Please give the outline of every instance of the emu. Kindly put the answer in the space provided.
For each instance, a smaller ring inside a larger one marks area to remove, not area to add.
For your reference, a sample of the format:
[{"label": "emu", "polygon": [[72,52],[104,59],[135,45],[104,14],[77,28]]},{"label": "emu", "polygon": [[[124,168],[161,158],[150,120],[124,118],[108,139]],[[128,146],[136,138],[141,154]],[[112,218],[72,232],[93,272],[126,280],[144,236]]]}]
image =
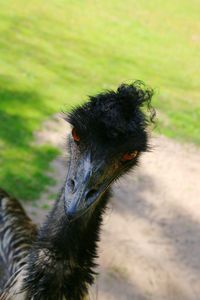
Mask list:
[{"label": "emu", "polygon": [[68,138],[69,158],[65,182],[51,212],[38,230],[36,226],[26,214],[19,202],[1,189],[0,194],[0,239],[1,289],[0,300],[64,300],[79,300],[88,299],[88,290],[94,281],[97,253],[97,246],[103,215],[111,195],[111,186],[114,181],[137,165],[141,154],[149,149],[148,142],[148,127],[153,122],[154,110],[151,105],[151,100],[153,93],[151,89],[145,87],[143,83],[137,81],[130,85],[124,84],[118,87],[117,91],[108,91],[89,97],[88,102],[72,110],[65,118],[71,124],[72,130]]}]

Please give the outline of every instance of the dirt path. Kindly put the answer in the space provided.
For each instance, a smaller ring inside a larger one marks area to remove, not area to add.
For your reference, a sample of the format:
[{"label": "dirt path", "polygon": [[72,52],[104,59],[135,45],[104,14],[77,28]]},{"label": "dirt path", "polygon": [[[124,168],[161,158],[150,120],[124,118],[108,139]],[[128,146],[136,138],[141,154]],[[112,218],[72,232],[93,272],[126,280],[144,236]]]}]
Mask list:
[{"label": "dirt path", "polygon": [[[164,137],[157,137],[152,140],[154,151],[143,156],[140,166],[135,172],[119,181],[114,188],[114,195],[104,220],[100,249],[99,268],[100,274],[97,278],[96,284],[91,292],[91,299],[110,300],[124,300],[128,299],[141,300],[200,300],[200,288],[200,150],[191,145],[183,145]],[[57,185],[49,189],[38,203],[38,207],[28,207],[29,211],[36,220],[40,221],[47,212],[46,208],[47,204],[51,206],[57,192],[63,181],[65,175],[64,158],[59,158],[52,164],[52,170],[57,181]],[[45,124],[45,128],[37,137],[38,141],[43,140],[49,141],[62,148],[68,128],[67,124],[56,119]]]}]

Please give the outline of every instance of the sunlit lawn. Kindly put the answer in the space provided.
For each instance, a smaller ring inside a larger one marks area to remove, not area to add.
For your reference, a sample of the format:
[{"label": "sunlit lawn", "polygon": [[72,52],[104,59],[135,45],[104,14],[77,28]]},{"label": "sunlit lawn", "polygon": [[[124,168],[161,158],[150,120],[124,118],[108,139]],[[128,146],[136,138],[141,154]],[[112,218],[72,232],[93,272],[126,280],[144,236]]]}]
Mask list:
[{"label": "sunlit lawn", "polygon": [[200,46],[200,29],[198,5],[197,0],[171,0],[167,1],[157,0],[147,1],[120,0],[82,1],[59,0],[41,1],[6,0],[1,2],[0,17],[0,168],[0,185],[16,196],[25,199],[36,199],[41,191],[53,181],[45,173],[49,167],[49,162],[57,155],[57,151],[49,146],[33,146],[33,132],[39,129],[42,121],[49,116],[84,100],[86,95],[108,88],[115,88],[122,82],[130,82],[135,79],[140,79],[155,88],[156,92],[154,103],[158,110],[160,116],[157,131],[178,139],[200,144],[200,101],[199,97],[200,85]]}]

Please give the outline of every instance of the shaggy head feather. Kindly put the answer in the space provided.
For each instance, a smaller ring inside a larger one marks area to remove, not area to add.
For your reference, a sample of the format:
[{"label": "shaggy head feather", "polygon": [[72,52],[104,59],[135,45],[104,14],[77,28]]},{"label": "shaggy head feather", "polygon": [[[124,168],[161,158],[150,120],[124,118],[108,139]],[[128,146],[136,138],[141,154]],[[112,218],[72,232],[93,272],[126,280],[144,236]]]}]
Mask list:
[{"label": "shaggy head feather", "polygon": [[86,140],[97,139],[101,140],[104,144],[110,142],[112,145],[129,142],[129,143],[137,141],[138,147],[140,143],[140,151],[147,150],[145,146],[147,141],[146,130],[149,124],[153,121],[155,114],[154,110],[151,106],[151,100],[153,93],[152,89],[146,88],[144,84],[140,81],[136,81],[132,84],[123,84],[118,87],[117,91],[107,91],[94,96],[90,96],[88,102],[83,105],[76,108],[68,115],[67,120],[77,129],[80,136]]}]

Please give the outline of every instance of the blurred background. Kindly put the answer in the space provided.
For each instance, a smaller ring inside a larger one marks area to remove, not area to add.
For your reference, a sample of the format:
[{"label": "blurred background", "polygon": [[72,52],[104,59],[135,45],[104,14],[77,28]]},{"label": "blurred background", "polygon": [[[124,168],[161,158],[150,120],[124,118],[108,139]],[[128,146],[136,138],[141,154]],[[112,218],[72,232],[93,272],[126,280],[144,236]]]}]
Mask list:
[{"label": "blurred background", "polygon": [[[108,212],[102,237],[100,262],[102,275],[98,279],[92,295],[94,299],[175,299],[198,299],[199,292],[200,258],[199,252],[200,242],[200,206],[199,202],[200,150],[200,54],[200,6],[198,0],[151,0],[100,1],[58,0],[41,1],[9,0],[1,1],[0,16],[0,178],[1,186],[13,195],[25,202],[32,215],[39,221],[48,210],[64,178],[65,169],[62,162],[65,157],[64,145],[68,129],[67,125],[59,119],[58,113],[86,100],[88,95],[92,95],[104,89],[115,89],[123,82],[130,83],[136,79],[140,79],[155,89],[153,104],[157,110],[158,123],[154,133],[153,145],[155,150],[145,156],[138,171],[127,177],[116,187],[112,206],[113,210],[112,217]],[[128,228],[125,233],[121,228]],[[126,200],[121,204],[125,194]]]}]

